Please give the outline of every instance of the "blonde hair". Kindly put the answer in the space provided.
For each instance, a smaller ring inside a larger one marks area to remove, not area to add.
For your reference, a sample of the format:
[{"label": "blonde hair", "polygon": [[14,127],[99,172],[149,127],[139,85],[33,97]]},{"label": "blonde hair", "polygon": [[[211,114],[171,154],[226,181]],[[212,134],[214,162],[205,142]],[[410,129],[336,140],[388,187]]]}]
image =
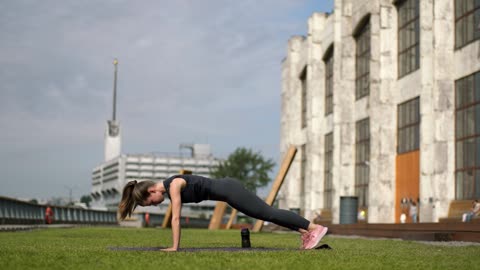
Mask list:
[{"label": "blonde hair", "polygon": [[146,181],[138,182],[134,180],[127,183],[124,188],[122,194],[122,198],[119,207],[120,219],[123,220],[133,212],[137,205],[141,205],[149,196],[148,188],[156,184],[152,181]]}]

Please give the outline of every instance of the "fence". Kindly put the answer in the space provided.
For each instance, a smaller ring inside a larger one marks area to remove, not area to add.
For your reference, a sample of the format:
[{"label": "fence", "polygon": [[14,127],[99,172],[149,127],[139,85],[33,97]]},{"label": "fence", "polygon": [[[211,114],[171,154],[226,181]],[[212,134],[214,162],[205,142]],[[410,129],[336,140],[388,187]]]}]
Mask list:
[{"label": "fence", "polygon": [[[48,206],[21,201],[14,199],[0,196],[0,224],[44,224],[46,210]],[[107,211],[95,210],[72,207],[50,206],[53,212],[53,223],[70,224],[118,224],[116,211]],[[162,225],[165,214],[150,214],[149,223],[147,226],[145,219],[145,213],[134,213],[133,216],[137,224],[132,224],[139,227],[144,226],[156,227]],[[181,222],[182,227],[189,228],[207,228],[209,223],[209,219],[182,217]]]},{"label": "fence", "polygon": [[[20,201],[15,199],[0,196],[0,224],[41,224],[45,223],[45,216],[47,205],[43,205]],[[118,224],[116,211],[107,211],[95,210],[71,207],[53,206],[49,206],[53,211],[53,223],[76,224]]]}]

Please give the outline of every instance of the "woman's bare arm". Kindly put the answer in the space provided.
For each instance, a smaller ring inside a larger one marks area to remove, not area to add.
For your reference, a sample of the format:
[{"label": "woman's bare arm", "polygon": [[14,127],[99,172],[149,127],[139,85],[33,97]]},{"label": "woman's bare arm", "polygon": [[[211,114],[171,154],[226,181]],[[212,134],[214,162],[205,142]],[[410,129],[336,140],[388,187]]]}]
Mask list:
[{"label": "woman's bare arm", "polygon": [[172,218],[171,222],[172,232],[172,247],[162,250],[165,251],[177,251],[180,246],[181,230],[180,222],[182,202],[181,201],[181,193],[182,187],[186,185],[186,181],[181,178],[175,178],[170,185],[170,192],[172,208]]}]

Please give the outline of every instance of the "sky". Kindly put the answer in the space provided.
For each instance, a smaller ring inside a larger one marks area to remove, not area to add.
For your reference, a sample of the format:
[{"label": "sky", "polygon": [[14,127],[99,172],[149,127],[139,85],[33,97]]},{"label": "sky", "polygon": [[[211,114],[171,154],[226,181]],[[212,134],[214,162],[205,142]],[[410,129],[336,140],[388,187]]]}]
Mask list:
[{"label": "sky", "polygon": [[306,35],[307,19],[315,12],[332,12],[334,0],[168,0],[152,0],[138,1],[116,0],[91,1],[49,0],[40,1],[12,0],[0,2],[0,196],[43,199],[54,197],[68,197],[71,191],[75,199],[90,193],[92,169],[103,161],[105,123],[112,116],[113,60],[118,57],[117,115],[122,131],[122,153],[178,152],[180,143],[209,143],[215,157],[225,158],[238,147],[247,147],[279,163],[281,87],[281,61],[285,57],[288,39],[295,35]]}]

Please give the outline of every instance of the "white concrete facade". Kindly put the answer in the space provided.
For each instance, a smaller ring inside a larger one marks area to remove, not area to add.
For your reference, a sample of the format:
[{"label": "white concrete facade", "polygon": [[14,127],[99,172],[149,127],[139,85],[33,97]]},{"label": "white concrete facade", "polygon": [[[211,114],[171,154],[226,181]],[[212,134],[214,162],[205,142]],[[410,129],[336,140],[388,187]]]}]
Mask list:
[{"label": "white concrete facade", "polygon": [[[420,46],[420,68],[402,78],[398,77],[398,22],[396,0],[335,0],[333,14],[315,13],[308,19],[308,36],[294,36],[288,41],[287,54],[282,67],[281,153],[285,154],[290,145],[295,145],[299,150],[279,195],[280,208],[301,208],[306,218],[313,219],[315,212],[324,208],[324,135],[333,132],[333,204],[331,209],[334,223],[339,223],[340,196],[354,196],[355,176],[355,122],[368,117],[370,121],[370,165],[368,215],[368,223],[395,223],[395,190],[397,143],[397,109],[399,104],[417,97],[420,97],[420,178],[419,182],[420,222],[436,222],[441,217],[447,216],[449,202],[455,199],[455,81],[480,70],[480,42],[476,40],[459,49],[455,49],[455,20],[453,0],[419,0]],[[355,100],[355,77],[356,45],[354,33],[364,19],[370,20],[370,92],[368,96]],[[333,113],[325,116],[325,65],[323,58],[329,46],[333,46]],[[301,82],[298,75],[307,67],[307,126],[301,129]],[[305,194],[301,193],[301,145],[305,145],[307,159],[304,188]]]}]

